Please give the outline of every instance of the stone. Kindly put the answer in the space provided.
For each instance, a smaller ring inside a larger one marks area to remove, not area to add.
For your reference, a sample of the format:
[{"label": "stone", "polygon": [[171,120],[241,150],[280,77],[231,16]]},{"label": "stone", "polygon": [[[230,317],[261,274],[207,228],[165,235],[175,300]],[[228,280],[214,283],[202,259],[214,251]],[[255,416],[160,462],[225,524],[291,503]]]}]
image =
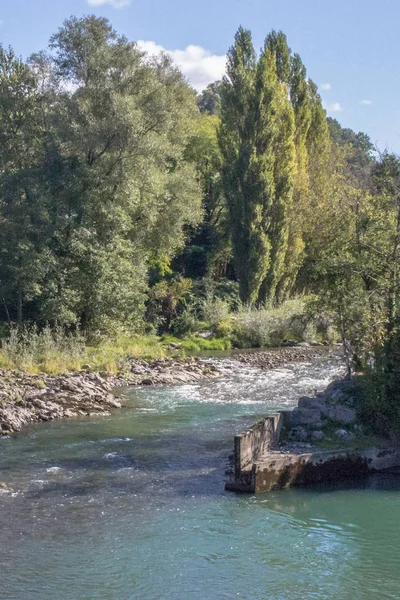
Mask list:
[{"label": "stone", "polygon": [[292,427],[300,425],[313,425],[321,423],[321,409],[316,409],[296,408],[292,411],[288,411],[286,414],[287,419]]},{"label": "stone", "polygon": [[299,426],[292,429],[289,434],[289,438],[293,441],[303,442],[307,440],[308,439],[308,435],[307,430],[303,427]]},{"label": "stone", "polygon": [[324,405],[323,399],[318,397],[300,397],[298,403],[298,407],[300,408],[316,410],[321,410],[323,405]]},{"label": "stone", "polygon": [[313,440],[317,441],[323,439],[325,436],[324,432],[321,430],[314,430],[311,435]]},{"label": "stone", "polygon": [[335,433],[336,437],[337,437],[344,440],[344,441],[348,441],[352,439],[354,439],[355,435],[352,433],[344,429],[338,429]]},{"label": "stone", "polygon": [[348,424],[352,424],[356,422],[356,413],[354,409],[346,407],[342,405],[337,405],[329,408],[327,416],[331,420],[339,423]]}]

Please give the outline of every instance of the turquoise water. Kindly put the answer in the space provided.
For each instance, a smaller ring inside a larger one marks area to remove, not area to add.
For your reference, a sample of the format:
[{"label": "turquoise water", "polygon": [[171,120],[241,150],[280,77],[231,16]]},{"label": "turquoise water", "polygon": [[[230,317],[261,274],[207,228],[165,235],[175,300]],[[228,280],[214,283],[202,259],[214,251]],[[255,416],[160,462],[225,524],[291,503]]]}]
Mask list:
[{"label": "turquoise water", "polygon": [[14,438],[0,440],[0,478],[13,492],[0,494],[0,598],[6,600],[147,600],[228,599],[293,600],[308,599],[351,600],[400,599],[400,477],[381,474],[357,485],[293,490],[250,497],[224,492],[225,473],[234,435],[260,415],[280,407],[293,405],[298,395],[322,388],[341,368],[337,361],[318,359],[313,362],[264,373],[227,363],[226,377],[214,382],[126,391],[128,407],[108,418],[58,422],[35,426]]}]

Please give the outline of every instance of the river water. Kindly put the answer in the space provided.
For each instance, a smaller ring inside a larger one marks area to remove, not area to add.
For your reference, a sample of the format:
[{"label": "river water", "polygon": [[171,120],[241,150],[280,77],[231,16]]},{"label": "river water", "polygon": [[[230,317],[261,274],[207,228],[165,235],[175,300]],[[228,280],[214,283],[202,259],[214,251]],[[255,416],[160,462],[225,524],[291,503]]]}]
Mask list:
[{"label": "river water", "polygon": [[400,477],[379,474],[362,483],[294,490],[250,496],[224,492],[225,470],[233,445],[233,435],[269,411],[294,405],[299,395],[322,389],[343,368],[336,358],[317,358],[312,361],[265,372],[224,360],[225,375],[221,379],[190,385],[156,387],[125,390],[126,408],[109,417],[55,422],[33,426],[16,437],[0,440],[0,480],[14,491],[0,494],[0,599],[5,600],[216,600],[229,599],[274,600],[371,600],[400,598]]}]

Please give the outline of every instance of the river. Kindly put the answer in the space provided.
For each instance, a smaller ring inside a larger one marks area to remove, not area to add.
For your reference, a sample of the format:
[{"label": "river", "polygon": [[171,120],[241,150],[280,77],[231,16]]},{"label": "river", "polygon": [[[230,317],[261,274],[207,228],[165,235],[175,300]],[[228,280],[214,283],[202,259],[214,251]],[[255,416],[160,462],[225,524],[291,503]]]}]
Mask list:
[{"label": "river", "polygon": [[127,389],[123,392],[127,407],[108,417],[54,422],[32,426],[13,438],[0,439],[0,480],[14,491],[0,493],[0,599],[5,600],[193,600],[247,599],[252,600],[368,600],[400,598],[400,477],[388,474],[375,476],[361,483],[293,490],[250,496],[224,492],[228,456],[232,451],[234,434],[272,410],[293,406],[300,395],[323,389],[343,368],[337,359],[323,357],[265,372],[226,360],[221,362],[225,372],[221,379],[190,385]]}]

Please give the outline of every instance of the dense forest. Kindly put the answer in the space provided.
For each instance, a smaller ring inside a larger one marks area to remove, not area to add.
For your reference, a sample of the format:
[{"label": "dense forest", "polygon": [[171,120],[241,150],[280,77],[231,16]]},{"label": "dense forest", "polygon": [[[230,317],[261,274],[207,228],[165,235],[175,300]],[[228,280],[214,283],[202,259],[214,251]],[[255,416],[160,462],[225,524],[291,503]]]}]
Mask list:
[{"label": "dense forest", "polygon": [[349,370],[366,373],[365,417],[383,432],[400,422],[399,254],[400,250],[400,157],[374,147],[366,134],[353,132],[326,116],[316,84],[310,79],[300,56],[291,50],[283,32],[270,31],[260,52],[256,52],[249,31],[239,28],[227,57],[226,76],[197,95],[168,56],[149,57],[134,43],[117,34],[106,19],[90,16],[80,19],[71,16],[51,38],[47,49],[23,61],[9,48],[0,48],[0,313],[3,361],[15,361],[33,339],[83,340],[92,345],[124,336],[162,336],[163,343],[195,349],[258,346],[313,340],[322,343],[343,342]]}]

